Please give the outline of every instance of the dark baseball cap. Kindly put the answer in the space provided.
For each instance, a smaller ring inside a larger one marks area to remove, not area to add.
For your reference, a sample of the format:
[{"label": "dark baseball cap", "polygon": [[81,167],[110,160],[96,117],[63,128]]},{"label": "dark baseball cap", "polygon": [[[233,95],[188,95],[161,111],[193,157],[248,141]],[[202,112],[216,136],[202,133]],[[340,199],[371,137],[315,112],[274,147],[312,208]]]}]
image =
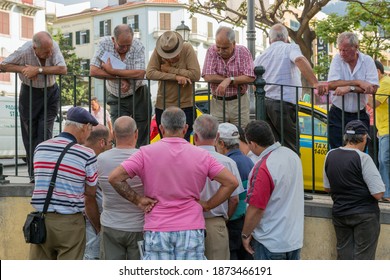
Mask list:
[{"label": "dark baseball cap", "polygon": [[72,107],[68,110],[67,115],[67,120],[68,120],[83,124],[91,124],[94,126],[98,125],[98,122],[94,116],[85,109],[81,107]]},{"label": "dark baseball cap", "polygon": [[352,135],[356,135],[361,134],[365,135],[366,133],[368,136],[368,138],[370,138],[369,133],[369,131],[366,125],[360,120],[353,120],[349,122],[348,122],[345,127],[345,134]]}]

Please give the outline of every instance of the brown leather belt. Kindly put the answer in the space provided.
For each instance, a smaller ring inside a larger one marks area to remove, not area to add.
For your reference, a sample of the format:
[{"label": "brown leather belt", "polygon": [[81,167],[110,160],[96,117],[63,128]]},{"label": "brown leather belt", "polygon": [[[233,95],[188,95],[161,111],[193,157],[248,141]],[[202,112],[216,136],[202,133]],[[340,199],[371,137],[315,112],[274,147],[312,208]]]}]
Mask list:
[{"label": "brown leather belt", "polygon": [[[230,96],[229,97],[219,96],[213,95],[213,99],[214,98],[217,100],[223,100],[227,101],[236,100],[238,97],[238,95]],[[247,93],[243,93],[239,96],[242,96],[246,94]]]}]

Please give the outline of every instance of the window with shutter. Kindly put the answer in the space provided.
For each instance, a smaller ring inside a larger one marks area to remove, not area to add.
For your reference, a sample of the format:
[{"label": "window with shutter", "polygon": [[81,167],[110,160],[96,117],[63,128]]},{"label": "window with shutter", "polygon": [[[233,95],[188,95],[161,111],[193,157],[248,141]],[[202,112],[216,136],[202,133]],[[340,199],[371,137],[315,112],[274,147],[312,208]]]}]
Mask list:
[{"label": "window with shutter", "polygon": [[76,33],[76,45],[80,45],[81,43],[81,37],[80,33],[82,32],[78,31]]},{"label": "window with shutter", "polygon": [[198,18],[194,17],[192,19],[192,33],[196,34],[198,33],[197,28],[197,19]]},{"label": "window with shutter", "polygon": [[111,20],[107,20],[103,21],[100,21],[99,24],[99,33],[100,37],[107,36],[111,36]]},{"label": "window with shutter", "polygon": [[22,38],[32,39],[34,32],[34,19],[29,17],[23,16],[21,18],[22,23],[21,28],[21,29]]},{"label": "window with shutter", "polygon": [[9,13],[4,12],[0,11],[0,33],[3,34],[8,35],[10,34],[9,17]]},{"label": "window with shutter", "polygon": [[208,25],[208,29],[207,34],[208,38],[213,38],[214,34],[213,33],[213,24],[210,22],[208,22],[207,25]]},{"label": "window with shutter", "polygon": [[110,36],[111,34],[111,20],[106,20],[105,23],[105,36]]},{"label": "window with shutter", "polygon": [[63,36],[66,41],[66,43],[68,46],[72,46],[72,42],[73,44],[72,39],[73,39],[72,37],[72,33],[70,32],[66,33],[64,33]]},{"label": "window with shutter", "polygon": [[86,39],[85,37],[86,41],[85,43],[87,44],[90,43],[90,30],[86,30]]},{"label": "window with shutter", "polygon": [[104,21],[100,21],[99,24],[99,36],[102,37],[104,36]]},{"label": "window with shutter", "polygon": [[124,24],[128,24],[133,30],[134,32],[138,32],[139,30],[139,16],[137,15],[131,15],[123,18],[123,22]]},{"label": "window with shutter", "polygon": [[169,13],[160,13],[160,30],[171,30],[171,14]]}]

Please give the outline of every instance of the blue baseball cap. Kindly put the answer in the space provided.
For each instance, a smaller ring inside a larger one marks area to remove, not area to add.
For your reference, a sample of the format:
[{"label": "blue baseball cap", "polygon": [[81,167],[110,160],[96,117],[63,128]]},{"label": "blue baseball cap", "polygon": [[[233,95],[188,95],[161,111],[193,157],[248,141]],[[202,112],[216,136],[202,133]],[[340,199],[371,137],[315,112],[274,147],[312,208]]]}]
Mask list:
[{"label": "blue baseball cap", "polygon": [[68,120],[83,124],[90,124],[94,126],[96,126],[98,125],[98,121],[96,119],[90,112],[85,109],[81,107],[72,107],[68,110],[67,115],[67,120]]}]

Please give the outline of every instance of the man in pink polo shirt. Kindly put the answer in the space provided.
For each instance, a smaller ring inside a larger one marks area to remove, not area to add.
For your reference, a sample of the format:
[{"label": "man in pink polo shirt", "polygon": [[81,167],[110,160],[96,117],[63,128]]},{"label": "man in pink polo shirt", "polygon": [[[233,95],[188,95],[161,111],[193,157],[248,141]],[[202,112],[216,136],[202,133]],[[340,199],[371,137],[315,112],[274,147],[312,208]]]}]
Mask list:
[{"label": "man in pink polo shirt", "polygon": [[[179,108],[175,107],[170,107],[162,113],[160,129],[164,139],[154,144],[141,147],[139,151],[124,162],[111,173],[109,181],[114,188],[124,197],[135,204],[146,212],[144,229],[145,249],[144,259],[162,260],[183,259],[193,260],[198,259],[205,259],[204,252],[204,235],[205,223],[202,211],[208,211],[220,204],[228,198],[238,185],[238,181],[231,172],[222,165],[206,151],[192,145],[183,139],[187,129],[185,113]],[[217,193],[207,201],[200,201],[200,193],[204,187],[207,177],[222,184]],[[138,195],[128,184],[126,180],[138,175],[144,184],[144,196]]]}]

